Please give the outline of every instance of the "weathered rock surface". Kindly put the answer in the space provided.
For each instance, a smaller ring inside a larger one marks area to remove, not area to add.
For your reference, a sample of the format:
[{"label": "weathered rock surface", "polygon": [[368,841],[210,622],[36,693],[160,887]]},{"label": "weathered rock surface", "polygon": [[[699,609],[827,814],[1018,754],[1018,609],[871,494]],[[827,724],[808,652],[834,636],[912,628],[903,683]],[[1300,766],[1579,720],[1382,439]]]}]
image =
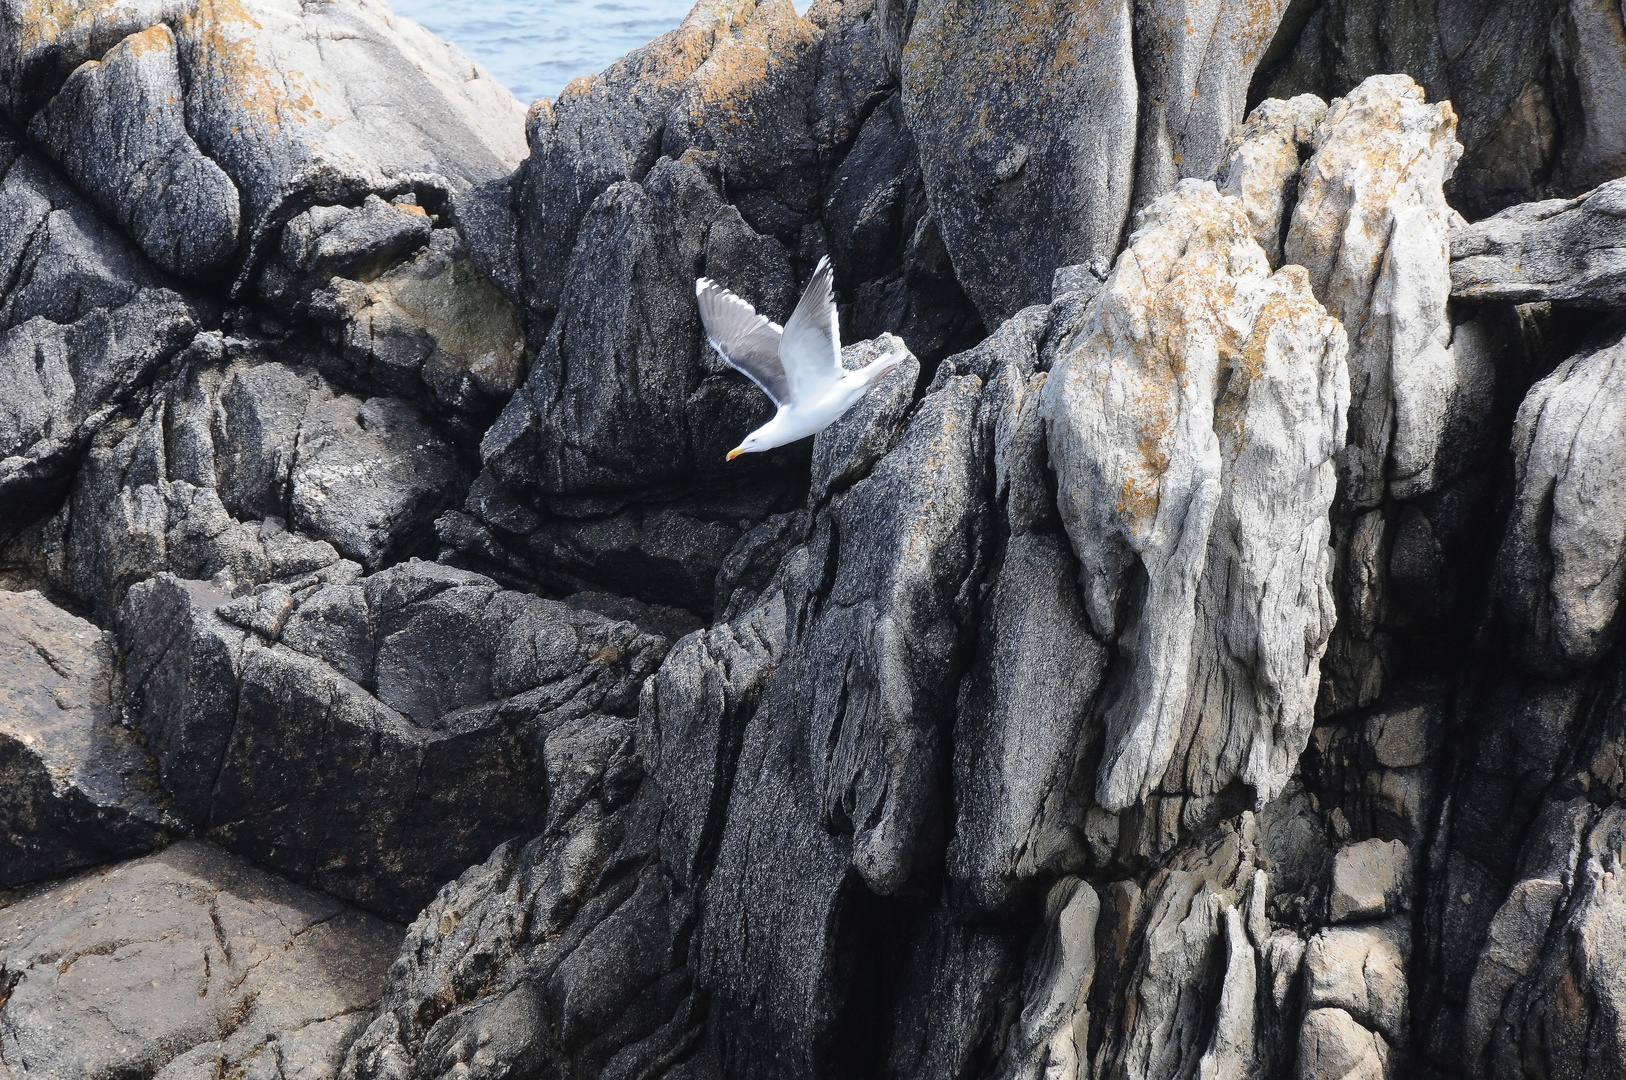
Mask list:
[{"label": "weathered rock surface", "polygon": [[118,616],[134,724],[147,740],[166,788],[200,831],[290,878],[394,917],[409,918],[452,876],[505,840],[534,833],[560,795],[548,773],[545,744],[555,731],[625,739],[641,683],[664,655],[667,643],[626,623],[504,590],[479,575],[414,561],[366,578],[329,570],[233,600],[201,583],[161,575],[132,588]]},{"label": "weathered rock surface", "polygon": [[1486,219],[1454,229],[1451,236],[1451,278],[1453,295],[1467,299],[1518,303],[1542,301],[1615,311],[1626,305],[1626,180],[1613,180],[1578,198],[1521,204]]},{"label": "weathered rock surface", "polygon": [[[226,594],[333,568],[345,557],[375,570],[414,554],[428,554],[424,537],[436,516],[456,500],[465,480],[452,448],[411,405],[394,398],[361,399],[338,391],[311,367],[266,360],[267,355],[291,353],[268,342],[202,334],[156,386],[145,410],[110,423],[91,446],[65,507],[39,529],[46,579],[104,614],[111,614],[131,585],[160,571],[211,581]],[[317,360],[309,352],[288,359]]]},{"label": "weathered rock surface", "polygon": [[[71,951],[0,952],[0,1073],[727,1080],[1617,1076],[1626,1051],[1617,1021],[1619,810],[1626,800],[1626,677],[1614,631],[1619,597],[1614,192],[1625,37],[1613,2],[1088,4],[1050,10],[991,3],[707,0],[673,32],[526,113],[475,66],[373,0],[0,4],[0,577],[12,710],[6,803],[9,902],[37,943],[89,889]],[[848,365],[903,347],[912,358],[810,444],[724,463],[768,404],[702,341],[690,290],[704,272],[782,320],[813,263],[831,256]],[[386,977],[366,919],[306,887],[413,924]],[[37,879],[152,849],[163,833],[203,840],[74,883]],[[1466,224],[1517,199],[1596,192]]]},{"label": "weathered rock surface", "polygon": [[1289,267],[1272,276],[1241,207],[1205,183],[1190,180],[1145,211],[1127,254],[1104,285],[1081,332],[1054,361],[1043,408],[1058,488],[1057,504],[1082,566],[1084,606],[1097,633],[1119,641],[1128,659],[1126,677],[1106,709],[1107,743],[1095,798],[1106,810],[1124,810],[1156,789],[1210,799],[1236,779],[1251,786],[1262,803],[1278,795],[1310,731],[1321,651],[1332,626],[1327,516],[1334,493],[1333,456],[1342,444],[1348,395],[1344,333],[1312,296],[1303,270]]},{"label": "weathered rock surface", "polygon": [[0,135],[0,350],[0,503],[11,515],[37,516],[40,498],[59,486],[90,439],[164,362],[183,349],[205,320],[205,313],[166,286],[169,282],[114,228],[98,219],[89,203],[60,180],[32,151],[19,152]]},{"label": "weathered rock surface", "polygon": [[1182,177],[1208,177],[1234,124],[1242,119],[1249,80],[1287,5],[1280,3],[1131,4],[1113,0],[1074,7],[1048,4],[1030,7],[999,0],[967,5],[929,1],[904,7],[901,67],[905,110],[922,146],[927,193],[947,246],[969,294],[991,325],[1048,296],[1053,270],[1072,263],[1096,266],[1103,274],[1119,250],[1130,211],[1165,193]]},{"label": "weathered rock surface", "polygon": [[168,26],[161,23],[125,39],[99,60],[78,67],[49,105],[34,116],[29,132],[63,167],[69,178],[127,231],[151,260],[171,272],[191,278],[216,267],[236,251],[241,221],[238,191],[223,170],[201,152],[187,131],[176,41]]},{"label": "weathered rock surface", "polygon": [[184,841],[148,857],[115,865],[28,894],[0,912],[0,1068],[7,1077],[112,1077],[138,1072],[171,1080],[213,1075],[332,1076],[379,995],[401,928],[294,886],[208,844]]},{"label": "weathered rock surface", "polygon": [[152,766],[133,733],[118,726],[114,689],[116,666],[113,648],[100,629],[50,604],[38,592],[0,592],[0,888],[7,888],[152,849],[177,822],[160,805]]},{"label": "weathered rock surface", "polygon": [[1454,204],[1475,218],[1523,200],[1576,193],[1626,172],[1626,127],[1622,127],[1618,75],[1626,61],[1626,31],[1618,4],[1588,0],[1497,1],[1443,0],[1424,9],[1405,2],[1331,1],[1291,6],[1253,84],[1252,100],[1311,92],[1326,97],[1345,94],[1370,75],[1404,71],[1423,86],[1431,100],[1449,100],[1456,104],[1464,153],[1461,167],[1448,188]]},{"label": "weathered rock surface", "polygon": [[1535,670],[1554,675],[1599,660],[1612,644],[1621,592],[1620,554],[1626,545],[1626,504],[1620,491],[1622,434],[1626,426],[1626,343],[1618,341],[1568,359],[1532,389],[1520,409],[1512,441],[1517,499],[1498,558],[1497,594],[1508,613],[1518,655]]}]

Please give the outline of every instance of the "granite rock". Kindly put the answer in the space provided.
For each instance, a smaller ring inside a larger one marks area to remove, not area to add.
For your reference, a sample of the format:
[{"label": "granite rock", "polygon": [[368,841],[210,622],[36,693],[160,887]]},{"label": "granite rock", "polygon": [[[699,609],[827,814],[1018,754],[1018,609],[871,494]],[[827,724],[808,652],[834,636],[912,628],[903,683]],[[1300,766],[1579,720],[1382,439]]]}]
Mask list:
[{"label": "granite rock", "polygon": [[187,841],[141,859],[118,864],[24,894],[0,915],[0,971],[7,994],[0,1004],[0,1038],[6,1075],[18,1077],[115,1077],[133,1071],[178,1080],[236,1071],[245,1075],[331,1077],[379,996],[401,928],[278,879],[209,844]]},{"label": "granite rock", "polygon": [[0,888],[9,888],[153,849],[180,823],[161,806],[152,765],[133,732],[119,725],[115,697],[117,664],[111,643],[99,628],[54,606],[36,592],[0,592],[0,776]]}]

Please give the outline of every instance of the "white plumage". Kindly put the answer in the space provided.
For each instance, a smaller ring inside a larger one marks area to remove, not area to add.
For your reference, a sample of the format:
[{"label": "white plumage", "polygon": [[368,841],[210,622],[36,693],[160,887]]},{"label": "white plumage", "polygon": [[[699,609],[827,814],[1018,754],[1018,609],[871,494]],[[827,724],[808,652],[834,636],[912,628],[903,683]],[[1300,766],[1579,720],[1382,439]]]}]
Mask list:
[{"label": "white plumage", "polygon": [[707,338],[726,362],[749,377],[779,408],[772,420],[751,433],[727,455],[729,461],[743,453],[761,452],[820,432],[857,402],[880,378],[905,358],[895,351],[857,370],[844,370],[840,357],[841,350],[829,258],[821,258],[796,308],[783,328],[758,314],[749,303],[705,276],[696,280],[696,295]]}]

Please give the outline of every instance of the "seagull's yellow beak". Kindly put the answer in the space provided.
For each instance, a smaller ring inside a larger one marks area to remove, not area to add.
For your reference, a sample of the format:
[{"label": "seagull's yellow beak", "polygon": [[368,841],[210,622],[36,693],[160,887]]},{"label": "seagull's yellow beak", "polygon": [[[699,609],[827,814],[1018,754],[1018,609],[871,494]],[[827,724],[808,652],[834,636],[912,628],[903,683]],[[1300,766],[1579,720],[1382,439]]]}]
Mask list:
[{"label": "seagull's yellow beak", "polygon": [[727,460],[731,461],[742,454],[746,452],[744,447],[736,447],[726,454]]}]

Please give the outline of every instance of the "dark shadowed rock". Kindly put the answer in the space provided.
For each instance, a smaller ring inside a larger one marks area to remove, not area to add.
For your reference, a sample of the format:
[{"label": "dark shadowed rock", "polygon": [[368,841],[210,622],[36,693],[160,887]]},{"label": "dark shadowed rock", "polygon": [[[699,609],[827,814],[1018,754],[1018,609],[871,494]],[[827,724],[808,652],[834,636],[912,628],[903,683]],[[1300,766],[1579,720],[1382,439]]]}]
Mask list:
[{"label": "dark shadowed rock", "polygon": [[367,578],[316,575],[236,599],[163,574],[132,588],[119,614],[121,641],[130,658],[128,694],[166,786],[198,827],[228,847],[301,881],[399,918],[417,912],[443,881],[505,839],[534,833],[563,796],[547,769],[542,747],[554,732],[626,727],[641,683],[665,652],[666,642],[625,623],[496,587],[477,575],[415,561]]},{"label": "dark shadowed rock", "polygon": [[162,840],[163,830],[179,824],[161,808],[151,765],[133,733],[119,726],[113,697],[116,666],[112,645],[98,628],[55,607],[36,592],[0,592],[0,887],[8,888],[101,862],[146,852]]},{"label": "dark shadowed rock", "polygon": [[8,165],[0,181],[0,388],[0,503],[14,513],[37,516],[40,496],[59,486],[92,436],[170,358],[196,334],[207,316],[167,287],[165,278],[117,231],[97,218],[89,203],[67,186],[32,152],[10,159],[0,154],[0,164]]},{"label": "dark shadowed rock", "polygon": [[377,1001],[400,928],[260,871],[211,845],[186,841],[154,855],[101,870],[26,895],[0,914],[0,967],[6,992],[0,1003],[0,1036],[8,1076],[112,1078],[138,1072],[180,1080],[235,1071],[245,1075],[331,1077]]}]

